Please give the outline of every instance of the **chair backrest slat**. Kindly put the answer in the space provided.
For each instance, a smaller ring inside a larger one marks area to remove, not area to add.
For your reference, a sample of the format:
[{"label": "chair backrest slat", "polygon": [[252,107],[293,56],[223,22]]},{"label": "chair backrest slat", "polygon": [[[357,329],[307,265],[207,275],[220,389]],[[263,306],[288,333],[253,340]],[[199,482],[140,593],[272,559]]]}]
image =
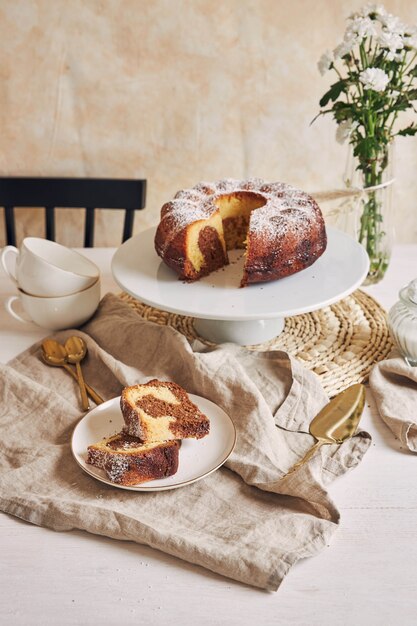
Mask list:
[{"label": "chair backrest slat", "polygon": [[133,235],[134,211],[144,209],[146,200],[146,179],[108,179],[86,178],[46,178],[24,177],[0,177],[0,206],[5,207],[5,218],[6,238],[8,244],[16,245],[15,220],[13,207],[45,207],[45,218],[46,238],[55,240],[55,208],[81,208],[86,209],[84,240],[85,245],[90,248],[93,244],[95,208],[125,210],[125,216],[122,242]]},{"label": "chair backrest slat", "polygon": [[84,243],[84,247],[93,247],[94,233],[95,217],[94,208],[87,207],[85,217],[85,230]]},{"label": "chair backrest slat", "polygon": [[53,241],[55,240],[55,212],[54,207],[49,206],[45,206],[45,230],[47,239]]},{"label": "chair backrest slat", "polygon": [[125,214],[123,233],[122,240],[125,241],[132,235],[128,234],[131,233],[133,229],[134,215],[134,211],[132,210],[127,210]]},{"label": "chair backrest slat", "polygon": [[6,240],[8,245],[16,245],[15,221],[14,216],[14,207],[9,205],[4,205],[4,212],[6,235]]}]

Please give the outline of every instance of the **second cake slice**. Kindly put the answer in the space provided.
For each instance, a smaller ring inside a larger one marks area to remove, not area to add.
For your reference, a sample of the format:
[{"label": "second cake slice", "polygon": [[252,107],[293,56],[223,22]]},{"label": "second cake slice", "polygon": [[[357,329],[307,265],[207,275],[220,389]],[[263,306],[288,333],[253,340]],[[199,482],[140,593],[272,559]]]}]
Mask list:
[{"label": "second cake slice", "polygon": [[143,444],[136,439],[122,432],[105,439],[88,447],[87,463],[104,470],[111,481],[120,485],[133,486],[144,482],[167,477],[176,473],[178,468],[180,441],[159,442]]},{"label": "second cake slice", "polygon": [[124,388],[121,397],[121,409],[125,423],[124,431],[130,435],[139,438],[142,442],[147,443],[176,439],[193,438],[200,439],[209,433],[210,425],[209,420],[190,399],[182,387],[172,382],[164,382],[154,379],[145,384],[140,384]]}]

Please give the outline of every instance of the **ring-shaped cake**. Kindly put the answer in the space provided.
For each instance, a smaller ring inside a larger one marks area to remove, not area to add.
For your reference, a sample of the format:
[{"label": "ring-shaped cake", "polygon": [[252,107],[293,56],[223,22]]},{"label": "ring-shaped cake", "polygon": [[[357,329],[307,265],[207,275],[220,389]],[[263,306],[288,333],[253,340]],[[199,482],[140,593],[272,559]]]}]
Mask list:
[{"label": "ring-shaped cake", "polygon": [[314,263],[325,252],[327,241],[324,221],[320,208],[310,195],[286,183],[267,183],[260,179],[239,180],[224,179],[211,183],[201,182],[192,188],[179,191],[172,200],[162,206],[161,218],[155,234],[155,250],[166,264],[178,273],[180,278],[187,281],[195,281],[228,263],[228,249],[246,248],[241,286],[278,279],[301,271]]}]

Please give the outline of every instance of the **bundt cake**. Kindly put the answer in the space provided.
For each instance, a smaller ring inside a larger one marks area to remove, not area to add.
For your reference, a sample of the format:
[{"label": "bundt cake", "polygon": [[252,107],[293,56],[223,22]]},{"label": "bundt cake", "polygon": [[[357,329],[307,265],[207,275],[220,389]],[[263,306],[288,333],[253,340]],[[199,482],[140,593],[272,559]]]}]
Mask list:
[{"label": "bundt cake", "polygon": [[154,379],[145,384],[140,384],[124,388],[121,395],[120,406],[125,423],[124,432],[146,443],[176,439],[193,438],[200,439],[209,433],[210,423],[208,419],[189,398],[185,390],[174,382],[164,382]]},{"label": "bundt cake", "polygon": [[155,237],[155,250],[167,265],[176,271],[182,280],[195,281],[228,263],[227,249],[246,248],[245,259],[241,286],[278,279],[300,271],[308,267],[325,251],[327,242],[325,226],[321,210],[313,198],[304,192],[284,183],[266,183],[258,178],[244,181],[226,179],[211,183],[200,183],[191,189],[179,191],[171,201],[163,205]]},{"label": "bundt cake", "polygon": [[179,450],[180,442],[176,440],[144,444],[139,440],[123,432],[101,441],[88,447],[87,463],[104,470],[111,482],[126,486],[130,486],[153,480],[170,476],[176,473],[178,469]]}]

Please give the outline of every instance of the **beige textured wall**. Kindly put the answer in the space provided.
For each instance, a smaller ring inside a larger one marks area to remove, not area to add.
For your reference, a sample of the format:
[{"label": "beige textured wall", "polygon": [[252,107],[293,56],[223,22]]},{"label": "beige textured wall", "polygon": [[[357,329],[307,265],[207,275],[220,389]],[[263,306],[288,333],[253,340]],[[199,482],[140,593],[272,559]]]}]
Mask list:
[{"label": "beige textured wall", "polygon": [[[49,175],[147,178],[149,187],[147,209],[136,217],[136,230],[157,222],[160,206],[180,188],[221,177],[259,177],[290,182],[308,190],[340,187],[347,149],[334,140],[335,126],[329,116],[309,126],[331,77],[321,77],[315,64],[323,51],[340,43],[347,15],[364,4],[356,0],[178,0],[0,0],[1,79],[0,84],[0,173],[16,175]],[[404,242],[417,241],[417,138],[405,138],[397,146],[394,202],[397,239]],[[115,212],[101,211],[96,244],[118,245],[122,219]],[[68,245],[81,245],[80,218],[67,210],[58,225],[58,239]],[[412,0],[388,0],[384,6],[408,22],[417,23],[417,3]],[[19,212],[19,235],[35,228],[35,212],[26,210],[24,216]],[[4,241],[3,229],[0,225],[0,246]]]}]

